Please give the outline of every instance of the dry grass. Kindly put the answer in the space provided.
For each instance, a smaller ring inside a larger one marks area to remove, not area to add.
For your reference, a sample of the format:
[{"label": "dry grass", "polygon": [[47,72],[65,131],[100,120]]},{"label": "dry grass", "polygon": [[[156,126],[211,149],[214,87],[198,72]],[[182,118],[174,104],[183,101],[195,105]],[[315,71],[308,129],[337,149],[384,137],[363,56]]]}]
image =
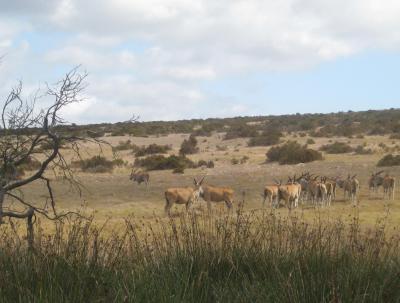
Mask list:
[{"label": "dry grass", "polygon": [[[163,215],[164,200],[163,195],[166,188],[176,186],[190,186],[194,177],[206,176],[206,183],[217,185],[230,186],[236,191],[236,200],[241,200],[243,190],[246,194],[245,210],[261,209],[261,195],[264,184],[273,182],[274,178],[286,180],[288,175],[300,174],[303,170],[333,176],[340,175],[345,176],[349,173],[358,175],[361,185],[360,203],[358,209],[361,224],[372,225],[388,206],[390,210],[389,221],[395,225],[400,222],[400,192],[395,201],[383,201],[380,196],[370,197],[367,186],[367,180],[370,173],[376,170],[375,165],[381,157],[383,152],[370,155],[325,155],[325,160],[307,164],[289,165],[279,165],[275,163],[265,163],[265,154],[268,148],[262,147],[247,147],[246,139],[222,140],[223,134],[218,134],[211,137],[198,137],[200,153],[188,156],[195,161],[202,159],[215,161],[215,169],[186,169],[184,175],[173,174],[169,171],[155,171],[150,173],[150,183],[148,187],[132,183],[129,179],[130,167],[116,168],[113,173],[96,174],[77,172],[77,176],[84,186],[82,197],[71,191],[68,185],[61,180],[55,180],[54,184],[59,209],[78,209],[83,204],[90,210],[95,212],[97,221],[102,222],[109,218],[113,222],[120,224],[126,216],[131,214],[148,219]],[[332,218],[344,217],[353,214],[354,210],[350,203],[342,200],[342,192],[338,190],[338,199],[330,209],[319,209],[301,208],[295,211],[300,213],[307,218],[313,218],[320,215]],[[189,136],[180,134],[161,137],[138,138],[134,137],[104,137],[110,144],[116,145],[121,141],[129,139],[138,146],[154,143],[159,144],[169,144],[173,147],[169,154],[178,153],[181,142]],[[355,146],[365,142],[369,145],[376,145],[381,142],[390,145],[393,141],[386,137],[367,137],[362,139],[351,139],[351,145]],[[41,184],[34,184],[25,190],[32,201],[43,201],[44,197]],[[117,156],[132,164],[135,156],[129,151],[120,151]],[[231,165],[231,160],[234,156],[239,159],[246,155],[250,158],[246,164]],[[98,151],[97,146],[88,144],[86,148],[87,158],[95,155]],[[314,148],[327,144],[330,139],[322,138],[316,138]],[[391,174],[400,178],[400,167],[387,169]],[[110,148],[105,147],[103,153],[107,158],[111,159],[113,154]],[[195,208],[201,213],[205,208],[205,203],[201,201]],[[214,209],[224,210],[225,206],[214,204]],[[217,146],[227,146],[227,151],[218,151]],[[332,138],[333,141],[350,141],[346,138]],[[176,206],[174,213],[183,211],[184,207]],[[296,137],[300,143],[305,143],[307,138]],[[281,214],[288,211],[284,209],[280,209]],[[68,159],[69,151],[65,150]]]}]

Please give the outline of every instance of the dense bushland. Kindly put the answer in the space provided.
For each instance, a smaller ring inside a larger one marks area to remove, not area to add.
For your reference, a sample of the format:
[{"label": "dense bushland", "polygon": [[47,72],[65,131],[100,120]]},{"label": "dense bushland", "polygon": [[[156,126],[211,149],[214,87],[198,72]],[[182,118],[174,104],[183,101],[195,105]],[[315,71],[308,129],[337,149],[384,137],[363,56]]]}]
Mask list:
[{"label": "dense bushland", "polygon": [[337,142],[336,140],[336,142],[329,144],[324,145],[319,149],[329,154],[336,154],[349,153],[353,151],[353,148],[348,144],[344,142]]},{"label": "dense bushland", "polygon": [[125,165],[124,160],[120,159],[109,160],[102,156],[98,155],[92,157],[88,159],[84,159],[72,162],[72,166],[80,168],[81,170],[85,172],[96,173],[101,173],[112,172],[115,166],[121,166]]},{"label": "dense bushland", "polygon": [[187,140],[186,138],[182,143],[179,152],[181,155],[194,154],[199,152],[199,148],[197,146],[198,143],[196,138],[192,133]]},{"label": "dense bushland", "polygon": [[268,160],[272,162],[276,161],[280,164],[289,164],[306,163],[323,159],[322,154],[316,150],[310,149],[294,141],[290,141],[282,145],[270,148],[266,155]]},{"label": "dense bushland", "polygon": [[137,158],[134,163],[135,166],[141,167],[147,170],[165,170],[169,169],[178,170],[175,172],[179,172],[184,169],[188,168],[192,168],[196,167],[195,163],[188,158],[184,156],[180,156],[172,155],[166,157],[162,155],[153,155],[141,159]]},{"label": "dense bushland", "polygon": [[398,166],[400,166],[400,155],[397,155],[390,154],[386,155],[381,159],[378,161],[377,166],[380,167]]},{"label": "dense bushland", "polygon": [[113,151],[117,151],[132,150],[134,152],[136,152],[139,148],[139,147],[131,142],[131,140],[128,140],[124,141],[120,141],[118,144],[118,145],[112,147]]},{"label": "dense bushland", "polygon": [[175,218],[150,221],[142,221],[131,218],[126,219],[125,230],[107,232],[107,227],[99,227],[90,220],[70,220],[70,224],[56,222],[56,233],[46,235],[41,227],[37,228],[33,251],[28,251],[21,240],[3,224],[0,228],[0,272],[0,296],[2,302],[211,302],[391,302],[400,301],[399,273],[400,269],[399,237],[397,232],[393,236],[387,235],[384,223],[379,223],[374,229],[364,232],[355,216],[351,221],[306,222],[298,217],[279,217],[270,213],[239,213],[231,216],[200,216],[182,215]]},{"label": "dense bushland", "polygon": [[171,146],[167,145],[159,145],[154,143],[147,146],[143,146],[136,149],[135,156],[137,157],[141,157],[146,155],[159,154],[164,154],[171,150]]},{"label": "dense bushland", "polygon": [[268,132],[269,131],[264,131],[261,135],[253,137],[249,140],[248,145],[249,146],[269,146],[279,144],[282,136],[282,133],[278,131],[274,131]]}]

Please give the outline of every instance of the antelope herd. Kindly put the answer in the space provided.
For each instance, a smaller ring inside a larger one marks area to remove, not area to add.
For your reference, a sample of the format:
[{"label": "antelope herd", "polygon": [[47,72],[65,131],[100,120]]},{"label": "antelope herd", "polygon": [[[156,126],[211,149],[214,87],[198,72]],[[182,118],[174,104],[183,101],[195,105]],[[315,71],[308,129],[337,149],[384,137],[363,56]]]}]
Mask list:
[{"label": "antelope herd", "polygon": [[[353,205],[357,205],[359,201],[360,183],[356,175],[348,175],[345,179],[340,176],[332,177],[315,175],[307,172],[298,176],[288,177],[287,183],[283,184],[282,180],[278,180],[274,179],[274,184],[269,184],[264,187],[262,207],[268,202],[272,208],[278,208],[282,200],[285,206],[290,209],[298,207],[300,202],[303,205],[328,207],[337,199],[337,192],[340,188],[343,192],[343,197],[344,201],[350,201]],[[207,203],[208,210],[211,211],[211,202],[215,203],[224,202],[229,211],[233,208],[234,198],[234,190],[229,187],[217,187],[209,185],[203,185],[204,177],[200,181],[194,180],[194,187],[182,187],[168,188],[165,192],[165,213],[169,215],[171,207],[175,204],[184,204],[187,210],[201,198]],[[395,178],[386,173],[383,177],[384,170],[371,174],[368,180],[370,194],[378,194],[379,187],[383,187],[383,199],[395,199]],[[149,173],[132,170],[130,180],[136,182],[140,185],[143,182],[147,185],[149,181]]]}]

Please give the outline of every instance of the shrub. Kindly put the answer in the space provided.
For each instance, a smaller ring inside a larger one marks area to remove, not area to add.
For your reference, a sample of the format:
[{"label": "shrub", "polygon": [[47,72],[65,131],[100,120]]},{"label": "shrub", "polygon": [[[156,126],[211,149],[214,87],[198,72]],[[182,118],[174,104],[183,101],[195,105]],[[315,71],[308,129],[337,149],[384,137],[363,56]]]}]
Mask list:
[{"label": "shrub", "polygon": [[306,163],[318,160],[322,160],[323,158],[321,153],[315,150],[309,149],[305,146],[303,146],[298,143],[293,141],[290,141],[281,146],[272,147],[266,154],[269,161],[276,161],[280,164],[289,164]]},{"label": "shrub", "polygon": [[282,133],[275,131],[273,132],[262,132],[264,133],[260,136],[258,136],[251,138],[248,144],[248,146],[266,146],[275,145],[279,143],[282,136]]},{"label": "shrub", "polygon": [[306,143],[307,145],[311,145],[316,143],[314,139],[310,138],[308,139],[307,139]]},{"label": "shrub", "polygon": [[134,163],[136,167],[137,166],[143,167],[149,170],[163,170],[181,168],[179,167],[186,168],[194,168],[195,166],[194,162],[184,156],[180,156],[172,155],[168,157],[161,155],[152,155],[141,159],[136,159]]},{"label": "shrub", "polygon": [[197,167],[201,167],[204,166],[208,168],[214,168],[214,162],[211,160],[207,161],[203,160],[199,160],[197,166]]},{"label": "shrub", "polygon": [[231,160],[231,164],[234,165],[235,165],[239,164],[239,160],[235,158],[232,158]]},{"label": "shrub", "polygon": [[396,155],[388,154],[389,155],[385,155],[377,164],[378,167],[398,166],[400,166],[400,155]]},{"label": "shrub", "polygon": [[183,166],[180,166],[176,167],[174,170],[173,168],[173,173],[176,174],[184,174],[184,168]]},{"label": "shrub", "polygon": [[216,145],[217,152],[218,151],[227,151],[228,147],[226,146]]},{"label": "shrub", "polygon": [[87,133],[88,137],[92,138],[96,138],[103,137],[105,136],[105,132],[103,131],[96,131],[88,130]]},{"label": "shrub", "polygon": [[247,156],[243,156],[240,160],[240,164],[245,164],[249,159],[249,157]]},{"label": "shrub", "polygon": [[27,157],[22,163],[19,167],[22,171],[31,171],[39,169],[41,166],[41,162],[36,159],[35,159],[31,157]]},{"label": "shrub", "polygon": [[92,157],[92,158],[75,161],[71,164],[74,166],[79,167],[82,171],[86,172],[99,173],[111,172],[113,170],[115,163],[112,161],[108,160],[104,157],[99,155],[95,156]]},{"label": "shrub", "polygon": [[181,145],[179,152],[181,155],[194,154],[198,152],[199,150],[199,148],[197,146],[197,141],[196,137],[192,134],[189,138],[184,140]]},{"label": "shrub", "polygon": [[354,150],[355,154],[364,155],[373,154],[373,153],[372,149],[368,149],[363,145],[358,145]]},{"label": "shrub", "polygon": [[390,139],[396,139],[400,140],[400,133],[395,133],[390,135]]},{"label": "shrub", "polygon": [[171,150],[171,146],[167,145],[166,145],[151,144],[146,147],[142,146],[144,147],[138,148],[138,149],[135,154],[136,157],[139,157],[151,154],[163,154],[167,153],[167,151]]},{"label": "shrub", "polygon": [[224,140],[226,140],[238,138],[243,138],[254,137],[258,135],[257,128],[254,126],[249,125],[245,124],[240,124],[242,125],[235,125],[230,128],[225,135]]},{"label": "shrub", "polygon": [[139,147],[131,142],[131,140],[128,140],[124,141],[120,141],[117,146],[111,148],[115,151],[131,150],[135,152],[136,151],[137,151]]},{"label": "shrub", "polygon": [[348,153],[353,151],[353,148],[349,145],[347,143],[341,142],[337,142],[337,141],[331,144],[324,145],[319,149],[322,151],[324,151],[329,154],[337,154]]}]

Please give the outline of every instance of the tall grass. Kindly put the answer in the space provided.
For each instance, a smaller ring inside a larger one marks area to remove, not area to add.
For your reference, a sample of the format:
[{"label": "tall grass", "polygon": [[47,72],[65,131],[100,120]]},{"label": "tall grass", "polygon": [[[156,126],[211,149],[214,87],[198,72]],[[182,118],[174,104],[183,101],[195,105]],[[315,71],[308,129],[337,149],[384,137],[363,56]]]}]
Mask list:
[{"label": "tall grass", "polygon": [[171,219],[157,218],[151,221],[143,221],[132,218],[126,219],[124,230],[110,233],[102,227],[96,226],[92,220],[86,221],[77,219],[69,223],[57,223],[54,234],[46,235],[40,227],[36,229],[35,248],[33,252],[26,249],[23,239],[19,239],[5,227],[1,227],[0,244],[0,302],[7,302],[400,302],[400,240],[398,233],[393,236],[388,235],[384,222],[378,222],[375,228],[363,231],[356,217],[349,222],[340,221],[328,222],[307,222],[298,217],[281,217],[271,213],[239,213],[228,216],[208,216],[182,215]]}]

